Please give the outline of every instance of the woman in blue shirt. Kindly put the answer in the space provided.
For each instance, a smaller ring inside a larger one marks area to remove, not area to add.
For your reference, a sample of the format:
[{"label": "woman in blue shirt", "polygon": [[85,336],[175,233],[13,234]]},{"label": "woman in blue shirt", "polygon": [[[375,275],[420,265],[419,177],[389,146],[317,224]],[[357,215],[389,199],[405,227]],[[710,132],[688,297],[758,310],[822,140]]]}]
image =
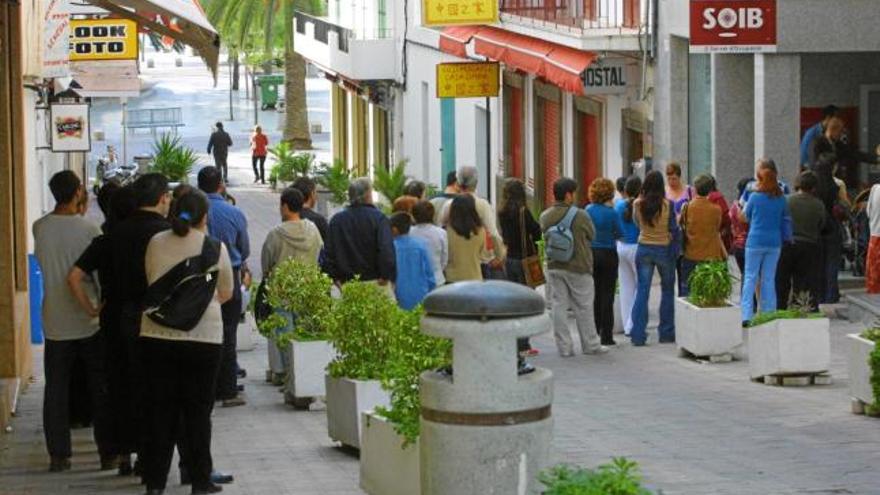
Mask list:
[{"label": "woman in blue shirt", "polygon": [[786,233],[786,225],[790,228],[791,223],[787,204],[778,181],[776,165],[770,159],[761,159],[758,164],[756,190],[750,195],[743,212],[743,220],[749,224],[749,228],[745,251],[745,271],[742,296],[742,319],[745,327],[754,316],[754,301],[752,297],[755,291],[759,277],[761,281],[760,300],[760,312],[770,312],[775,310],[777,306],[775,283],[776,268],[780,257],[782,244],[791,233]]},{"label": "woman in blue shirt", "polygon": [[607,346],[616,345],[613,336],[614,318],[613,307],[618,268],[618,256],[616,248],[616,240],[622,236],[622,228],[620,220],[612,206],[615,189],[614,182],[605,178],[597,178],[590,184],[589,197],[591,203],[586,209],[594,225],[595,235],[592,241],[594,290],[594,316],[596,328],[601,338],[601,344]]},{"label": "woman in blue shirt", "polygon": [[622,197],[615,202],[614,209],[620,220],[622,231],[622,236],[617,242],[619,290],[621,320],[625,334],[629,336],[633,325],[631,316],[633,304],[636,296],[638,280],[638,275],[636,263],[636,254],[638,246],[639,230],[633,218],[633,203],[637,199],[642,186],[642,180],[634,175],[627,178],[623,190]]}]

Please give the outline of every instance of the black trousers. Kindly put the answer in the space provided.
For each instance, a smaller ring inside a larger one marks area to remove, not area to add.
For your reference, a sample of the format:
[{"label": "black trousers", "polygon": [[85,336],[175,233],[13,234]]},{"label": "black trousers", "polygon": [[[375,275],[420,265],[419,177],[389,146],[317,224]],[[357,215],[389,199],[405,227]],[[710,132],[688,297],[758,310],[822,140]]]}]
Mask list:
[{"label": "black trousers", "polygon": [[81,360],[85,369],[88,391],[90,396],[93,415],[94,435],[99,454],[102,458],[114,455],[109,429],[108,393],[105,379],[104,354],[104,341],[100,333],[88,338],[72,340],[46,340],[44,357],[46,386],[44,392],[43,416],[44,430],[48,453],[53,457],[62,458],[69,458],[72,454],[70,428],[70,398],[71,372],[77,359]]},{"label": "black trousers", "polygon": [[237,355],[236,351],[237,339],[237,328],[239,324],[241,315],[242,296],[240,288],[240,268],[233,268],[233,297],[221,306],[223,325],[223,352],[217,384],[216,396],[217,400],[228,400],[237,396]]},{"label": "black trousers", "polygon": [[109,348],[112,353],[109,357],[110,365],[110,373],[111,401],[114,413],[114,427],[119,445],[120,454],[137,453],[139,461],[143,461],[145,454],[144,444],[149,437],[147,426],[146,408],[147,398],[145,392],[145,371],[140,356],[139,341],[141,312],[135,303],[127,303],[121,308],[118,323],[118,333],[109,339]]},{"label": "black trousers", "polygon": [[252,165],[254,172],[256,180],[259,180],[263,183],[265,183],[265,167],[264,167],[267,156],[260,156],[252,155]]},{"label": "black trousers", "polygon": [[802,242],[796,242],[783,247],[776,274],[777,309],[788,309],[790,298],[796,297],[803,292],[809,292],[812,309],[818,309],[822,288],[821,283],[823,266],[822,261],[822,251],[818,243]]},{"label": "black trousers", "polygon": [[212,468],[211,445],[211,414],[214,402],[214,392],[222,348],[215,344],[147,338],[141,338],[139,342],[140,353],[145,366],[149,371],[146,375],[147,414],[149,435],[145,446],[144,479],[148,489],[164,489],[181,421],[185,426],[186,442],[182,442],[187,451],[185,455],[194,490],[203,489],[209,485]]},{"label": "black trousers", "polygon": [[227,161],[228,155],[226,154],[214,154],[213,156],[216,167],[220,169],[224,182],[228,182],[228,165]]},{"label": "black trousers", "polygon": [[603,345],[609,345],[613,343],[614,311],[613,307],[618,275],[618,267],[619,261],[616,249],[593,248],[593,275],[595,291],[594,296],[594,318],[597,331]]},{"label": "black trousers", "polygon": [[[505,272],[508,281],[524,285],[526,285],[526,279],[522,264],[522,260],[518,258],[507,257],[505,263]],[[517,340],[518,352],[523,352],[531,349],[531,345],[528,338],[521,338]]]}]

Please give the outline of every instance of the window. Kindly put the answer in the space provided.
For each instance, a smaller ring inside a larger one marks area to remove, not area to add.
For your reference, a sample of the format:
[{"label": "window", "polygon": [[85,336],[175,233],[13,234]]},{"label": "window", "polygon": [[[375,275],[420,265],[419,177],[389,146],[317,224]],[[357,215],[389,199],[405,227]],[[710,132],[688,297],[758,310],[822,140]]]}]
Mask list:
[{"label": "window", "polygon": [[534,81],[535,96],[534,101],[534,110],[535,171],[535,199],[537,204],[547,206],[554,202],[553,192],[553,183],[561,176],[562,160],[562,124],[561,93],[558,87]]},{"label": "window", "polygon": [[523,77],[512,73],[504,73],[503,101],[504,111],[503,120],[504,176],[524,179],[525,115],[525,95],[523,89]]},{"label": "window", "polygon": [[574,156],[575,178],[579,185],[580,191],[579,199],[583,204],[588,201],[587,193],[590,183],[602,174],[602,167],[601,163],[602,157],[602,104],[595,100],[578,96],[574,101],[573,123],[574,141]]}]

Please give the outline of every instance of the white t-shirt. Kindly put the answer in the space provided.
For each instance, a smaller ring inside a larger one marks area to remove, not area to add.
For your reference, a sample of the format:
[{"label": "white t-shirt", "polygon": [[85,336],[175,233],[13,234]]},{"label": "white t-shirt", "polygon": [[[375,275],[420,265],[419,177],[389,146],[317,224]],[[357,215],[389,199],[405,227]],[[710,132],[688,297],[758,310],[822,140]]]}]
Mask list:
[{"label": "white t-shirt", "polygon": [[880,184],[876,184],[872,186],[869,196],[867,206],[867,213],[869,220],[870,235],[880,237]]}]

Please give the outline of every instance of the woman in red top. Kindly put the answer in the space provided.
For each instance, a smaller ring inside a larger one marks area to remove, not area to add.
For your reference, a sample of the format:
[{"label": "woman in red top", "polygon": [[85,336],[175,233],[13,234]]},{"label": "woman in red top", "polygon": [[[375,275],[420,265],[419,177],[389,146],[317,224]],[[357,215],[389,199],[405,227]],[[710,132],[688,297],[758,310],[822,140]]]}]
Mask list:
[{"label": "woman in red top", "polygon": [[259,182],[265,185],[265,175],[264,166],[267,154],[268,138],[265,134],[263,134],[260,126],[256,126],[254,129],[254,133],[251,137],[250,141],[252,153],[252,164],[255,175],[255,183]]}]

